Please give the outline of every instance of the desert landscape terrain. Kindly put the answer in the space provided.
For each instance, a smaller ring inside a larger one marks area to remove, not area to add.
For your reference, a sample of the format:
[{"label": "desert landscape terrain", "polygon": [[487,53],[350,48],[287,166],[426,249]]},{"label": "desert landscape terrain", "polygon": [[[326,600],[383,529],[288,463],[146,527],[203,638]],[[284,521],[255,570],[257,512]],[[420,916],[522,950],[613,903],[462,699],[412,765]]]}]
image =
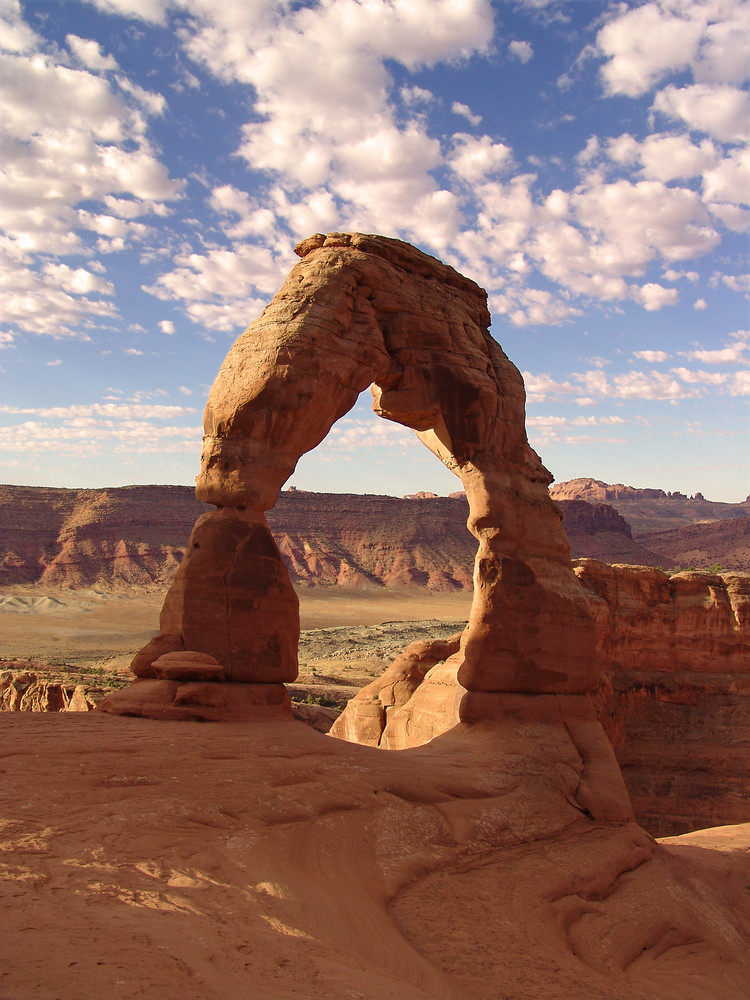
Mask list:
[{"label": "desert landscape terrain", "polygon": [[89,997],[162,997],[166,1000],[287,1000],[291,997],[344,1000],[563,1000],[742,1000],[750,977],[749,827],[737,827],[656,844],[634,824],[598,822],[582,812],[573,795],[578,779],[574,756],[551,778],[547,759],[564,751],[565,733],[521,726],[452,733],[418,750],[388,753],[329,739],[299,722],[240,724],[158,722],[90,713],[12,713],[2,722],[3,858],[0,994],[5,999]]},{"label": "desert landscape terrain", "polygon": [[[524,380],[490,334],[486,293],[475,283],[408,244],[377,235],[317,233],[294,248],[300,260],[263,314],[233,345],[208,397],[196,500],[175,487],[68,492],[5,486],[0,494],[4,637],[1,843],[3,858],[0,994],[3,1000],[76,996],[392,1000],[741,1000],[750,981],[750,814],[747,809],[750,579],[741,566],[657,567],[666,550],[649,550],[655,501],[672,505],[669,531],[700,525],[710,511],[702,498],[643,491],[632,513],[649,522],[640,539],[613,505],[589,503],[580,493],[632,499],[633,490],[586,480],[555,502],[550,475],[526,440]],[[316,445],[370,384],[377,413],[407,426],[462,480],[461,495],[404,498],[279,494],[301,455]],[[743,559],[747,505],[737,503],[715,518],[741,527],[721,535],[725,559]],[[572,562],[569,536],[591,541]]]},{"label": "desert landscape terrain", "polygon": [[[534,726],[469,735],[464,726],[422,748],[390,753],[333,740],[299,721],[238,724],[156,722],[82,712],[15,712],[3,714],[3,925],[0,994],[6,1000],[79,996],[246,997],[497,1000],[588,1000],[741,1000],[750,977],[750,906],[742,887],[750,878],[750,823],[738,824],[655,841],[632,822],[597,822],[574,804],[575,759],[550,783],[545,754],[561,755],[562,733],[552,747]],[[334,718],[344,703],[381,673],[409,643],[459,632],[469,615],[471,591],[399,587],[297,586],[301,617],[300,676],[290,687],[300,719],[307,710]],[[0,658],[6,670],[29,664],[43,676],[85,686],[98,697],[129,682],[128,661],[156,630],[166,585],[113,584],[105,572],[94,587],[6,584],[0,593]]]}]

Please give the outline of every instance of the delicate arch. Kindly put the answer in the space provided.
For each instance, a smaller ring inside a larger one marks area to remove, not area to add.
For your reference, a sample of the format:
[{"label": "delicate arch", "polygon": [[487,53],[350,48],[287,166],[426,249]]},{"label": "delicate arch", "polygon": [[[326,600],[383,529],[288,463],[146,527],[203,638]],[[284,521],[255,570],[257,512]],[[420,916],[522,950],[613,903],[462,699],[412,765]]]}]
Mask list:
[{"label": "delicate arch", "polygon": [[[233,345],[214,382],[205,412],[202,463],[195,494],[216,509],[197,521],[185,560],[164,603],[160,635],[135,658],[133,669],[141,678],[160,675],[153,663],[163,654],[203,653],[220,665],[225,681],[275,686],[294,678],[299,625],[296,597],[264,518],[302,455],[317,446],[367,386],[372,385],[376,413],[414,429],[425,445],[461,479],[469,504],[469,528],[478,540],[471,618],[461,642],[457,675],[462,687],[461,715],[471,719],[492,713],[492,697],[499,692],[586,693],[594,683],[593,629],[588,610],[572,573],[560,515],[547,491],[551,477],[528,444],[525,431],[525,397],[522,377],[490,335],[485,291],[453,269],[402,242],[378,236],[336,233],[311,237],[296,248],[301,259],[265,311]],[[170,679],[179,681],[179,665]]]}]

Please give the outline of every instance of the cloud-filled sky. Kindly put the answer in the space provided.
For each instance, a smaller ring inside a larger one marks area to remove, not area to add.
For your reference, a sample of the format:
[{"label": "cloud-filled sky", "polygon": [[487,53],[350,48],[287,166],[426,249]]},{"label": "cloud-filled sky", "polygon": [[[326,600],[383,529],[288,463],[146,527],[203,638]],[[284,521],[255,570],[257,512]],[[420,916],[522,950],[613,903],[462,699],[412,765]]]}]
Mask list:
[{"label": "cloud-filled sky", "polygon": [[[0,0],[0,482],[89,487],[135,483],[192,483],[198,468],[202,411],[208,389],[231,342],[258,315],[294,263],[293,245],[314,232],[363,230],[406,239],[478,281],[488,290],[495,337],[526,377],[529,439],[558,481],[584,476],[737,502],[750,492],[748,413],[750,341],[748,242],[750,185],[749,2],[745,0],[658,0],[624,3],[536,0]],[[401,494],[423,489],[445,494],[461,486],[405,429],[372,416],[365,396],[316,451],[303,458],[290,482],[302,490]]]}]

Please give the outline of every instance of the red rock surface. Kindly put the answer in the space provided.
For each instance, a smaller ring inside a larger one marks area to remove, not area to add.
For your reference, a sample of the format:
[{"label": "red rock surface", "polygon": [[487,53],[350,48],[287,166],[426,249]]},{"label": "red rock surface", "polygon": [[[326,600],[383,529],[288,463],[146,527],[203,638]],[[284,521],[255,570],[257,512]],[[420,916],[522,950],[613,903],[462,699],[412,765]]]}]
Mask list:
[{"label": "red rock surface", "polygon": [[0,993],[4,1000],[63,997],[180,1000],[500,1000],[741,1000],[750,981],[750,828],[734,828],[658,845],[633,823],[613,824],[590,817],[581,794],[585,765],[564,723],[542,725],[510,716],[506,726],[463,726],[426,747],[390,754],[328,738],[299,723],[211,724],[155,722],[90,713],[15,713],[3,717]]},{"label": "red rock surface", "polygon": [[[193,523],[205,510],[189,487],[144,486],[89,490],[70,490],[0,485],[0,585],[33,583],[41,587],[139,588],[170,583],[185,552]],[[391,497],[283,491],[266,517],[293,583],[308,586],[411,587],[450,592],[471,589],[476,540],[467,530],[468,508],[464,493],[448,497],[411,500]],[[747,570],[749,519],[723,520],[634,537],[629,523],[609,504],[571,500],[558,502],[573,556],[664,567],[720,564],[726,569]],[[724,505],[698,502],[702,516],[721,516]],[[665,500],[660,505],[673,513],[679,502]],[[73,522],[80,524],[73,538],[69,527]],[[688,501],[688,511],[697,501]]]},{"label": "red rock surface", "polygon": [[44,586],[82,587],[118,583],[139,587],[171,581],[185,551],[189,527],[202,510],[192,491],[182,487],[158,486],[138,486],[96,490],[72,490],[35,487],[0,486],[0,584],[38,583]]},{"label": "red rock surface", "polygon": [[[750,603],[750,577],[743,574],[682,573],[672,576],[648,567],[609,566],[592,559],[576,560],[576,573],[595,619],[599,681],[594,696],[598,717],[615,749],[637,820],[656,836],[733,823],[750,822]],[[339,738],[395,750],[421,744],[450,729],[458,721],[458,703],[467,719],[470,697],[457,679],[457,661],[452,646],[417,643],[351,701],[331,732]],[[498,718],[507,715],[513,702],[498,698]]]},{"label": "red rock surface", "polygon": [[576,572],[594,611],[601,678],[595,697],[599,717],[613,744],[640,823],[657,836],[711,826],[750,821],[750,577],[743,574],[680,573],[671,577],[657,570],[624,566],[607,566],[592,560],[579,560]]},{"label": "red rock surface", "polygon": [[650,533],[646,538],[648,543],[658,555],[660,564],[666,568],[677,567],[701,567],[716,564],[727,570],[750,572],[750,517],[720,520],[716,522],[685,525],[670,530]]},{"label": "red rock surface", "polygon": [[[458,679],[471,695],[471,717],[495,715],[495,692],[584,694],[595,681],[592,621],[569,567],[570,549],[561,527],[561,516],[546,491],[551,478],[526,440],[523,381],[490,334],[485,291],[450,268],[401,241],[358,234],[315,235],[296,248],[301,259],[267,309],[233,345],[212,387],[204,417],[204,446],[195,495],[219,509],[199,520],[162,612],[160,639],[135,660],[139,677],[147,677],[149,660],[173,647],[213,654],[231,677],[250,683],[289,680],[294,668],[287,657],[297,598],[279,584],[284,565],[270,535],[248,526],[261,524],[302,454],[316,446],[370,384],[377,414],[408,426],[461,480],[469,505],[469,527],[479,544],[474,566],[474,601],[459,655]],[[131,692],[105,700],[106,711],[132,710],[138,694]],[[233,557],[240,544],[242,561]]]},{"label": "red rock surface", "polygon": [[577,479],[566,482],[553,484],[551,494],[555,500],[585,500],[596,504],[605,503],[612,505],[630,524],[634,537],[643,544],[648,544],[648,537],[651,533],[687,525],[720,520],[750,517],[750,503],[746,500],[739,503],[724,503],[707,500],[700,492],[691,497],[675,491],[667,492],[660,489],[641,489],[619,484],[611,485],[592,479]]}]

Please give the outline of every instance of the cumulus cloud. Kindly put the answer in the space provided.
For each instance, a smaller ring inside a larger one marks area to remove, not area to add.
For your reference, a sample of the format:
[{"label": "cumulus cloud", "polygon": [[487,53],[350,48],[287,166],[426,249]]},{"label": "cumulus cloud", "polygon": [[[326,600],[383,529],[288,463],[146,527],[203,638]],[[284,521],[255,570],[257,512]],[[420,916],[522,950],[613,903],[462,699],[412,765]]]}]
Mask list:
[{"label": "cumulus cloud", "polygon": [[511,56],[524,64],[529,62],[533,56],[533,46],[527,41],[517,40],[519,41],[511,41],[508,45],[508,50]]},{"label": "cumulus cloud", "polygon": [[169,7],[174,5],[173,0],[85,0],[90,4],[106,13],[113,13],[158,24],[164,24],[166,20],[166,14]]},{"label": "cumulus cloud", "polygon": [[210,329],[228,330],[247,325],[261,310],[265,302],[254,297],[256,290],[271,295],[277,290],[288,270],[288,261],[274,256],[269,249],[248,244],[239,246],[236,250],[213,249],[204,254],[187,253],[176,256],[177,265],[173,270],[160,276],[154,284],[143,288],[163,301],[176,301],[185,304],[187,313],[193,321]]},{"label": "cumulus cloud", "polygon": [[727,3],[722,0],[656,0],[634,7],[617,5],[597,35],[595,47],[604,60],[601,70],[602,81],[608,93],[637,97],[646,93],[667,74],[691,69],[697,81],[714,83],[739,83],[747,71],[746,54],[750,46],[750,22],[747,2]]},{"label": "cumulus cloud", "polygon": [[[340,225],[393,233],[396,226],[411,239],[444,243],[456,232],[457,221],[449,193],[441,191],[431,172],[441,161],[440,143],[426,134],[419,116],[400,123],[388,98],[390,80],[385,60],[395,60],[410,68],[463,57],[485,49],[492,38],[493,16],[487,0],[393,0],[356,4],[348,0],[331,0],[326,4],[289,11],[279,18],[276,3],[200,5],[200,17],[184,44],[189,55],[219,77],[252,85],[258,93],[255,110],[261,115],[245,125],[239,152],[251,168],[275,173],[278,185],[291,201],[299,201],[299,188],[310,191],[324,186],[336,203]],[[413,91],[409,98],[426,97]],[[306,67],[302,78],[297,70]]]},{"label": "cumulus cloud", "polygon": [[657,94],[653,106],[655,110],[672,119],[684,121],[691,129],[704,132],[723,142],[741,142],[750,140],[750,95],[738,88],[725,85],[694,84],[690,86],[680,88],[673,85],[668,86]]},{"label": "cumulus cloud", "polygon": [[633,356],[651,363],[664,362],[670,358],[670,354],[664,351],[656,350],[639,350],[633,352]]},{"label": "cumulus cloud", "polygon": [[474,137],[465,133],[456,133],[452,138],[453,147],[447,158],[448,164],[455,175],[472,184],[491,176],[508,170],[513,161],[511,148],[503,143],[494,142],[488,135]]},{"label": "cumulus cloud", "polygon": [[95,403],[91,404],[75,404],[67,406],[43,407],[17,407],[6,405],[0,405],[0,413],[33,416],[46,419],[68,420],[92,417],[123,420],[170,419],[195,413],[196,409],[189,407],[146,404],[133,405],[124,403]]},{"label": "cumulus cloud", "polygon": [[419,442],[414,432],[395,422],[381,419],[364,419],[353,417],[344,417],[335,424],[325,441],[322,449],[342,453],[354,453],[381,447],[387,447],[391,453],[399,452],[406,453],[414,449],[423,447]]},{"label": "cumulus cloud", "polygon": [[732,345],[722,349],[696,350],[682,353],[690,360],[696,360],[710,364],[734,364],[745,361],[746,354],[750,349],[750,343],[745,342],[737,339]]},{"label": "cumulus cloud", "polygon": [[457,101],[452,104],[451,109],[453,113],[461,116],[467,119],[472,125],[476,126],[480,124],[482,120],[482,116],[474,114],[469,106],[463,103]]},{"label": "cumulus cloud", "polygon": [[173,335],[175,332],[175,326],[173,322],[169,320],[163,320],[158,322],[158,329],[163,333],[167,335]]},{"label": "cumulus cloud", "polygon": [[66,45],[78,62],[91,71],[102,71],[119,69],[117,62],[112,55],[104,55],[99,44],[95,41],[82,38],[70,33],[66,38]]},{"label": "cumulus cloud", "polygon": [[0,291],[4,321],[25,331],[86,338],[96,319],[117,316],[115,305],[101,297],[112,297],[113,285],[95,273],[96,265],[76,267],[54,261],[53,256],[91,255],[125,248],[131,241],[143,239],[150,231],[145,224],[131,221],[136,214],[147,214],[180,195],[181,183],[172,179],[147,138],[147,115],[155,110],[130,101],[127,89],[100,75],[104,71],[115,71],[118,64],[93,41],[69,34],[66,42],[81,69],[63,65],[59,53],[45,51],[39,38],[12,19],[19,6],[6,3],[6,51],[0,52],[0,143],[3,149],[3,171],[0,177],[0,227],[6,236],[3,246],[5,264]]},{"label": "cumulus cloud", "polygon": [[721,276],[721,283],[732,290],[738,292],[743,292],[747,295],[750,295],[750,274],[743,274],[739,275],[725,275]]}]

